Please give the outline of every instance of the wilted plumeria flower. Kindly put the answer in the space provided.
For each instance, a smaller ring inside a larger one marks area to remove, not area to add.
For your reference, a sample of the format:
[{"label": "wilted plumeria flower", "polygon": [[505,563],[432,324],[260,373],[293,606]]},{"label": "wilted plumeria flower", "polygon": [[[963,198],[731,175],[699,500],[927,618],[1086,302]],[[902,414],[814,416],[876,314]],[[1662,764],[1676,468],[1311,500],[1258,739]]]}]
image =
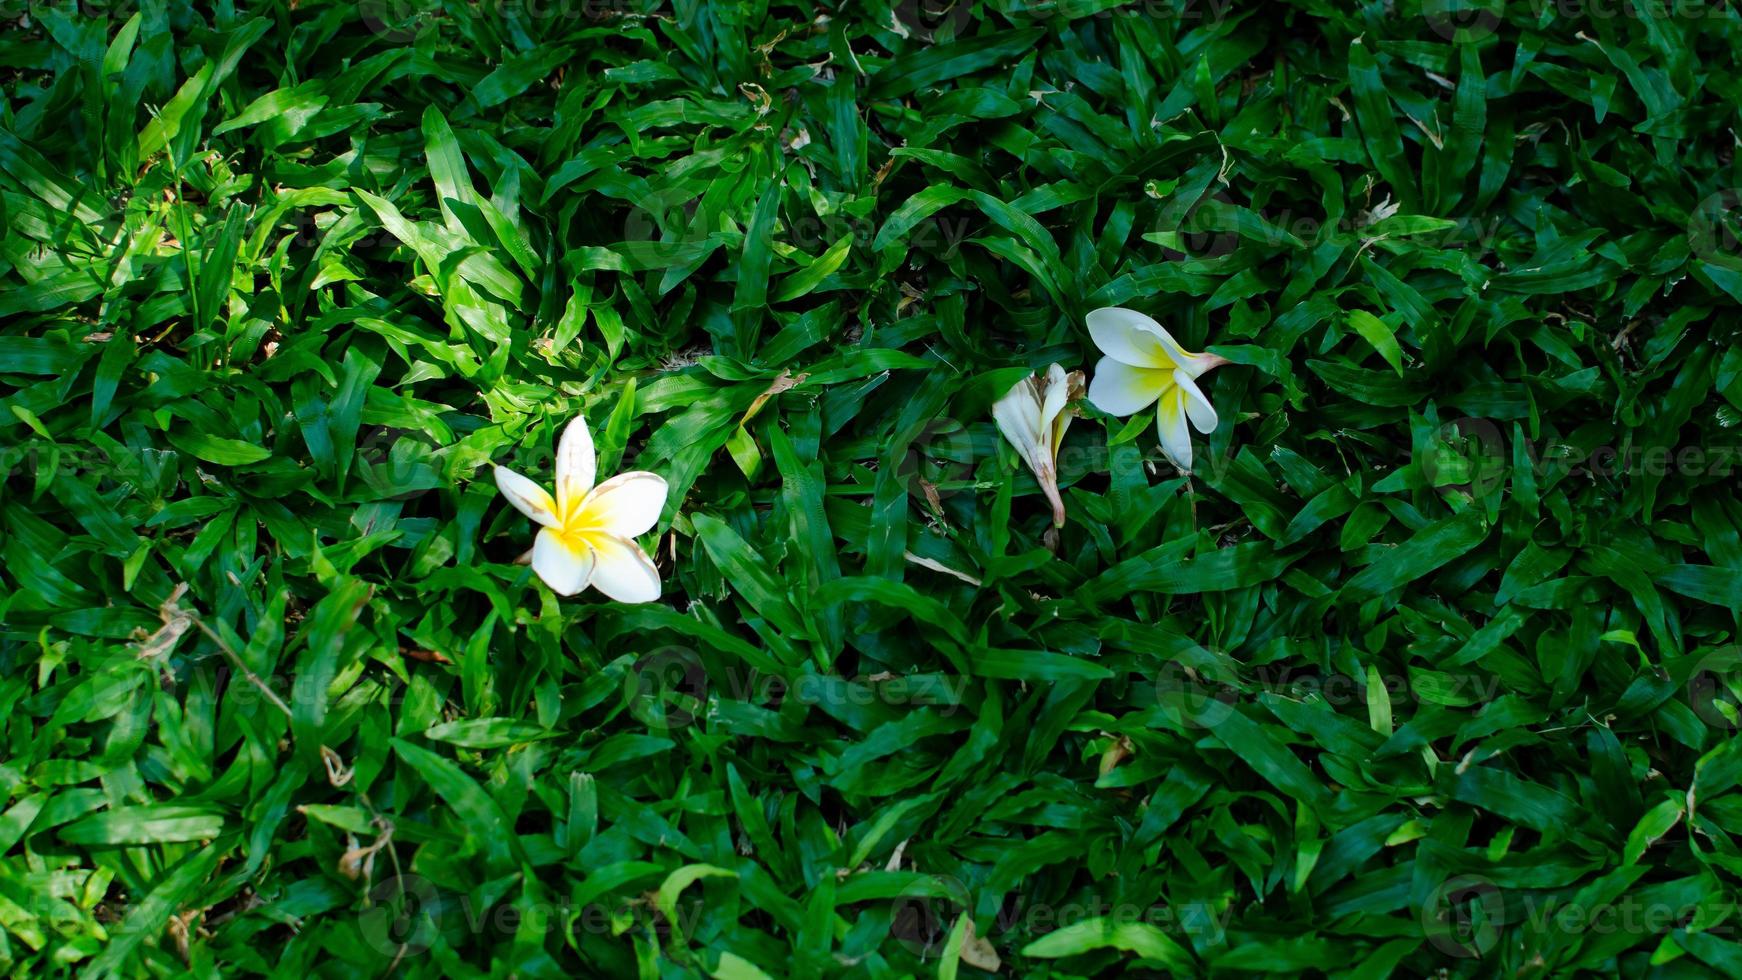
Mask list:
[{"label": "wilted plumeria flower", "polygon": [[532,568],[558,594],[571,597],[591,585],[610,598],[622,602],[647,602],[659,599],[661,588],[656,567],[634,539],[654,526],[667,498],[667,481],[652,472],[625,472],[594,487],[596,460],[593,441],[583,417],[578,416],[568,424],[559,442],[556,464],[556,492],[554,497],[529,479],[502,466],[495,467],[496,484],[511,504],[541,526],[531,553]]},{"label": "wilted plumeria flower", "polygon": [[1056,458],[1073,413],[1067,410],[1068,402],[1083,396],[1083,375],[1081,371],[1066,373],[1060,365],[1052,364],[1043,377],[1032,375],[1020,382],[994,404],[993,414],[1000,431],[1013,445],[1032,471],[1053,509],[1054,526],[1063,527],[1065,511],[1057,483]]},{"label": "wilted plumeria flower", "polygon": [[1117,307],[1096,309],[1086,316],[1089,333],[1105,356],[1097,365],[1088,393],[1089,402],[1112,416],[1129,416],[1158,401],[1158,429],[1162,450],[1181,470],[1190,471],[1193,457],[1188,421],[1202,433],[1211,433],[1217,425],[1217,414],[1194,380],[1228,360],[1212,354],[1187,352],[1157,321],[1136,311]]}]

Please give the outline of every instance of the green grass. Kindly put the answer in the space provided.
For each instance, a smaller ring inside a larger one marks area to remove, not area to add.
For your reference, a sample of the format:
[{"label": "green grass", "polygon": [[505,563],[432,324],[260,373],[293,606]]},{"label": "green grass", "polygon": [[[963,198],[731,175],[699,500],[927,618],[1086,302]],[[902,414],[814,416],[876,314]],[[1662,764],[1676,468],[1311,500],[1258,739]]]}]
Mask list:
[{"label": "green grass", "polygon": [[[1738,245],[1741,17],[1717,2],[978,2],[657,4],[654,0],[308,0],[279,4],[0,0],[0,463],[0,965],[9,975],[867,977],[1153,975],[1739,976],[1742,539],[1742,249]],[[1221,419],[1184,476],[1162,457],[1152,412],[1115,420],[1083,403],[1060,456],[1064,528],[991,420],[991,403],[1033,369],[1094,369],[1086,313],[1126,305],[1232,362],[1203,379]],[[605,473],[652,469],[671,485],[659,526],[642,539],[665,584],[658,604],[557,597],[516,560],[535,528],[497,494],[491,462],[550,485],[556,434],[577,414],[591,423]]]}]

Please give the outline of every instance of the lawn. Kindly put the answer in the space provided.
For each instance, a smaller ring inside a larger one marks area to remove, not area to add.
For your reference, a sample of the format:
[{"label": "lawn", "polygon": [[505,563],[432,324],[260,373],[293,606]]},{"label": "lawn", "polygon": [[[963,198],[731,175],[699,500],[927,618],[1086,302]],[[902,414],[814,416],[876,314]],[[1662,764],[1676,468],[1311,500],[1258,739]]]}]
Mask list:
[{"label": "lawn", "polygon": [[0,0],[0,970],[11,976],[545,977],[1652,976],[1741,976],[1742,473],[1742,16],[1714,0],[867,0],[839,5],[681,0]]}]

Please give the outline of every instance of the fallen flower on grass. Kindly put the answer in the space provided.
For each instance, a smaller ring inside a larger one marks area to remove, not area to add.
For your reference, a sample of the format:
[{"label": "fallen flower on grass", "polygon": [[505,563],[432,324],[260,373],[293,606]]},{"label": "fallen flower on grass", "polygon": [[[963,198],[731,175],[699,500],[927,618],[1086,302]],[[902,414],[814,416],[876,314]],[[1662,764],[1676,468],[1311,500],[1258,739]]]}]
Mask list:
[{"label": "fallen flower on grass", "polygon": [[573,596],[591,585],[610,598],[622,602],[649,602],[660,598],[661,586],[655,565],[634,539],[655,526],[668,494],[666,481],[651,471],[625,472],[594,487],[596,460],[593,442],[583,417],[577,416],[565,429],[557,448],[555,497],[529,479],[502,466],[495,467],[496,484],[511,504],[541,526],[530,558],[533,569],[558,595]]},{"label": "fallen flower on grass", "polygon": [[1129,416],[1157,402],[1158,432],[1163,453],[1183,471],[1190,471],[1193,459],[1189,424],[1205,435],[1217,427],[1217,413],[1196,383],[1196,378],[1229,361],[1214,354],[1187,352],[1157,321],[1141,313],[1121,307],[1098,308],[1087,315],[1086,322],[1092,339],[1106,356],[1097,364],[1088,394],[1089,401],[1101,410],[1115,416]]},{"label": "fallen flower on grass", "polygon": [[1065,510],[1058,486],[1056,464],[1058,451],[1072,417],[1067,408],[1069,401],[1082,397],[1083,377],[1081,372],[1066,373],[1057,363],[1048,368],[1044,377],[1032,375],[1018,383],[993,406],[995,423],[1030,468],[1053,509],[1053,526],[1062,527],[1065,520]]}]

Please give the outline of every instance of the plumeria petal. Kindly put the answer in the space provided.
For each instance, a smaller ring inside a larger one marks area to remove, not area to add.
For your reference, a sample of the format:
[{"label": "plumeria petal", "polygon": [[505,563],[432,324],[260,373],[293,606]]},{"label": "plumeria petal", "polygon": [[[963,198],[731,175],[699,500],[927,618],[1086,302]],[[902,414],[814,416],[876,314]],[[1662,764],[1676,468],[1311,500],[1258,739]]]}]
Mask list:
[{"label": "plumeria petal", "polygon": [[1187,351],[1154,319],[1137,311],[1115,307],[1107,307],[1090,311],[1085,321],[1095,343],[1103,352],[1117,361],[1135,367],[1166,369],[1181,368],[1194,378],[1227,361],[1215,355]]},{"label": "plumeria petal", "polygon": [[559,512],[566,517],[582,502],[594,485],[596,474],[596,455],[593,440],[583,415],[577,415],[566,427],[559,442],[555,465],[556,499]]},{"label": "plumeria petal", "polygon": [[493,472],[499,489],[505,498],[517,509],[540,525],[551,527],[559,523],[555,502],[548,492],[529,479],[505,467],[497,466]]},{"label": "plumeria petal", "polygon": [[1182,352],[1183,362],[1180,369],[1194,379],[1201,376],[1214,368],[1230,363],[1227,359],[1215,354]]},{"label": "plumeria petal", "polygon": [[627,538],[633,538],[645,533],[656,524],[667,498],[668,486],[662,477],[647,471],[633,471],[617,475],[598,485],[584,501],[574,519],[577,528],[608,533]]},{"label": "plumeria petal", "polygon": [[1071,410],[1067,410],[1069,402],[1085,398],[1084,374],[1080,371],[1066,372],[1056,364],[1048,372],[1049,383],[1057,385],[1065,391],[1066,408],[1062,408],[1052,419],[1051,448],[1051,455],[1055,464],[1069,426],[1077,413]]},{"label": "plumeria petal", "polygon": [[586,587],[595,570],[596,560],[593,550],[585,541],[573,536],[566,536],[554,528],[544,528],[538,534],[533,548],[531,563],[534,570],[553,591],[563,596],[574,596]]},{"label": "plumeria petal", "polygon": [[1135,367],[1115,359],[1110,354],[1097,364],[1087,395],[1089,401],[1102,411],[1114,416],[1128,416],[1147,407],[1173,385],[1173,373],[1176,369],[1171,364],[1165,369],[1154,369]]},{"label": "plumeria petal", "polygon": [[1070,386],[1067,374],[1061,366],[1055,363],[1049,367],[1042,387],[1043,391],[1040,409],[1040,424],[1042,432],[1051,432],[1054,423],[1066,407],[1070,394]]},{"label": "plumeria petal", "polygon": [[1218,418],[1215,410],[1195,381],[1183,369],[1175,372],[1174,379],[1184,397],[1184,408],[1192,424],[1199,432],[1207,434],[1214,431],[1218,423]]},{"label": "plumeria petal", "polygon": [[620,602],[635,603],[656,601],[661,595],[661,585],[657,570],[650,559],[633,540],[603,533],[586,535],[596,557],[590,583],[607,597]]},{"label": "plumeria petal", "polygon": [[1036,481],[1052,508],[1055,526],[1063,526],[1066,514],[1057,481],[1056,463],[1059,447],[1072,415],[1068,408],[1070,401],[1082,395],[1082,372],[1066,372],[1059,364],[1052,364],[1043,376],[1031,375],[1018,383],[993,405],[994,419],[1000,431],[1015,448],[1033,473]]},{"label": "plumeria petal", "polygon": [[1061,412],[1054,421],[1051,446],[1051,453],[1055,468],[1059,450],[1063,443],[1066,432],[1074,416],[1072,412]]},{"label": "plumeria petal", "polygon": [[1115,307],[1103,307],[1090,312],[1085,321],[1094,342],[1107,355],[1122,363],[1136,367],[1153,368],[1172,368],[1178,366],[1180,360],[1175,354],[1184,352],[1163,327],[1152,318],[1137,311]]},{"label": "plumeria petal", "polygon": [[1036,463],[1036,451],[1044,435],[1039,421],[1040,399],[1033,376],[1022,380],[992,406],[995,424],[1031,469]]},{"label": "plumeria petal", "polygon": [[1157,414],[1160,443],[1165,455],[1182,471],[1190,471],[1193,459],[1193,452],[1184,401],[1186,397],[1182,389],[1172,388],[1159,400]]}]

